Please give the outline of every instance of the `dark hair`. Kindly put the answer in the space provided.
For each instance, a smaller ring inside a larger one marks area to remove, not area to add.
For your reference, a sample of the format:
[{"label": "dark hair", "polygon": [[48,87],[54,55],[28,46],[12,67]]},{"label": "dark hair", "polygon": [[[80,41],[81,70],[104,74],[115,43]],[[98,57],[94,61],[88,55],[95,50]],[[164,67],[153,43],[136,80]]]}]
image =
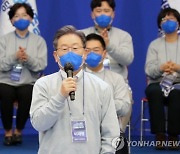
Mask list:
[{"label": "dark hair", "polygon": [[96,40],[100,42],[104,50],[106,49],[106,45],[104,40],[103,37],[97,34],[93,33],[92,33],[86,36],[86,42],[92,40]]},{"label": "dark hair", "polygon": [[161,23],[163,18],[167,15],[168,15],[172,14],[177,20],[180,26],[180,15],[178,11],[174,9],[170,8],[164,8],[166,9],[162,9],[159,14],[157,20],[157,24],[159,29],[161,29]]},{"label": "dark hair", "polygon": [[114,10],[116,5],[114,0],[92,0],[91,3],[91,9],[93,12],[94,8],[99,7],[101,6],[103,1],[108,3],[110,7]]},{"label": "dark hair", "polygon": [[57,50],[57,43],[59,39],[60,38],[64,35],[69,34],[74,34],[78,36],[81,40],[83,45],[83,47],[85,47],[86,37],[85,39],[85,34],[81,31],[77,30],[74,26],[70,25],[66,25],[68,26],[65,26],[59,29],[56,33],[54,37],[53,44],[54,49]]},{"label": "dark hair", "polygon": [[24,7],[26,11],[26,12],[33,20],[34,15],[33,11],[30,5],[29,5],[25,3],[15,3],[14,5],[10,7],[10,11],[8,13],[10,21],[14,16],[16,12],[19,8]]}]

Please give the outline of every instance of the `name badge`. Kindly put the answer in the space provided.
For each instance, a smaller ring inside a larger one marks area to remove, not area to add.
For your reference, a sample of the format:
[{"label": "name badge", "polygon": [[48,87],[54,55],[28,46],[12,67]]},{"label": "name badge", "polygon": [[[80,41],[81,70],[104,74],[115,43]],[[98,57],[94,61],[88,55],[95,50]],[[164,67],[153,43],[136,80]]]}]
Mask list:
[{"label": "name badge", "polygon": [[10,79],[13,81],[20,81],[22,70],[23,68],[21,64],[16,64],[18,65],[14,65],[12,71],[11,72]]},{"label": "name badge", "polygon": [[72,142],[86,142],[87,140],[86,124],[85,120],[73,120],[71,121],[72,135]]}]

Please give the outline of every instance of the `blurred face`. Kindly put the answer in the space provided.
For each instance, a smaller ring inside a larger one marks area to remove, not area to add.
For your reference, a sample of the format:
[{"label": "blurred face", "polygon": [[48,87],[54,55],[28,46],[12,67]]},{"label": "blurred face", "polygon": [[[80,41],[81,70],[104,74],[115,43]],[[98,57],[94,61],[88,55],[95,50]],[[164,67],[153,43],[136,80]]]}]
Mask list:
[{"label": "blurred face", "polygon": [[172,34],[177,34],[177,32],[179,25],[176,18],[173,14],[168,14],[170,15],[166,15],[163,19],[162,17],[161,26],[161,27],[165,34],[165,35]]},{"label": "blurred face", "polygon": [[163,18],[162,19],[161,25],[162,24],[168,20],[175,21],[177,22],[177,20],[175,16],[172,14],[168,14],[170,15],[167,15]]},{"label": "blurred face", "polygon": [[24,7],[20,7],[19,10],[18,8],[15,14],[11,20],[12,24],[14,24],[14,22],[19,20],[20,19],[25,19],[30,21],[31,23],[32,19],[27,13],[25,8]]},{"label": "blurred face", "polygon": [[90,40],[86,42],[86,60],[85,62],[88,68],[90,68],[92,70],[97,71],[103,67],[103,61],[105,57],[105,53],[106,53],[102,46],[100,41],[98,40]]},{"label": "blurred face", "polygon": [[58,51],[54,52],[54,57],[57,63],[59,61],[59,57],[60,57],[66,54],[71,51],[81,56],[83,56],[84,52],[83,44],[79,36],[78,36],[74,34],[65,34],[67,35],[62,35],[64,36],[60,37],[57,43],[57,50]]},{"label": "blurred face", "polygon": [[87,41],[86,44],[86,55],[87,55],[91,52],[93,52],[97,54],[102,55],[102,56],[104,60],[105,56],[106,50],[104,50],[100,42],[101,41],[95,40],[89,40],[91,41]]},{"label": "blurred face", "polygon": [[98,16],[103,15],[112,16],[110,17],[114,18],[114,12],[112,8],[111,8],[107,2],[104,1],[100,3],[103,4],[99,7],[94,8],[94,10],[93,10],[91,15],[93,20]]}]

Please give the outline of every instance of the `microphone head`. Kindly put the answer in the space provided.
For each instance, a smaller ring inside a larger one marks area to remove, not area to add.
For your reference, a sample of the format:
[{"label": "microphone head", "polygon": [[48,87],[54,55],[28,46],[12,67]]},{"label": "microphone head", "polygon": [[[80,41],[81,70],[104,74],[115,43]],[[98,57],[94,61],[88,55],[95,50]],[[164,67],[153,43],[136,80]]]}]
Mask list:
[{"label": "microphone head", "polygon": [[74,69],[72,64],[68,62],[68,63],[65,64],[64,69],[64,70],[66,73],[70,70],[73,72]]}]

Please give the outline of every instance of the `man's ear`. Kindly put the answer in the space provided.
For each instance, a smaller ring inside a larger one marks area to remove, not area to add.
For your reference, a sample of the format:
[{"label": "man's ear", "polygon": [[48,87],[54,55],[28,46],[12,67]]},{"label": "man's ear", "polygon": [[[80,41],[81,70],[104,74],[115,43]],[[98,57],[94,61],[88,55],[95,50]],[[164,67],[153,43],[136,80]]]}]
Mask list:
[{"label": "man's ear", "polygon": [[54,58],[56,63],[58,62],[58,56],[55,50],[53,53]]},{"label": "man's ear", "polygon": [[91,17],[94,21],[95,18],[95,16],[92,10],[91,15]]},{"label": "man's ear", "polygon": [[103,59],[105,58],[107,54],[106,50],[104,50],[102,55]]},{"label": "man's ear", "polygon": [[84,56],[83,59],[85,57],[86,59],[89,52],[86,52],[86,49],[83,55]]},{"label": "man's ear", "polygon": [[14,26],[14,22],[12,18],[10,21],[13,26]]},{"label": "man's ear", "polygon": [[87,54],[84,52],[82,56],[82,63],[85,63],[86,57],[87,59]]},{"label": "man's ear", "polygon": [[115,11],[113,11],[112,17],[114,20],[115,15]]},{"label": "man's ear", "polygon": [[87,57],[87,53],[84,53],[83,56],[83,61],[85,61]]},{"label": "man's ear", "polygon": [[31,18],[30,18],[30,22],[31,24],[33,19]]}]

